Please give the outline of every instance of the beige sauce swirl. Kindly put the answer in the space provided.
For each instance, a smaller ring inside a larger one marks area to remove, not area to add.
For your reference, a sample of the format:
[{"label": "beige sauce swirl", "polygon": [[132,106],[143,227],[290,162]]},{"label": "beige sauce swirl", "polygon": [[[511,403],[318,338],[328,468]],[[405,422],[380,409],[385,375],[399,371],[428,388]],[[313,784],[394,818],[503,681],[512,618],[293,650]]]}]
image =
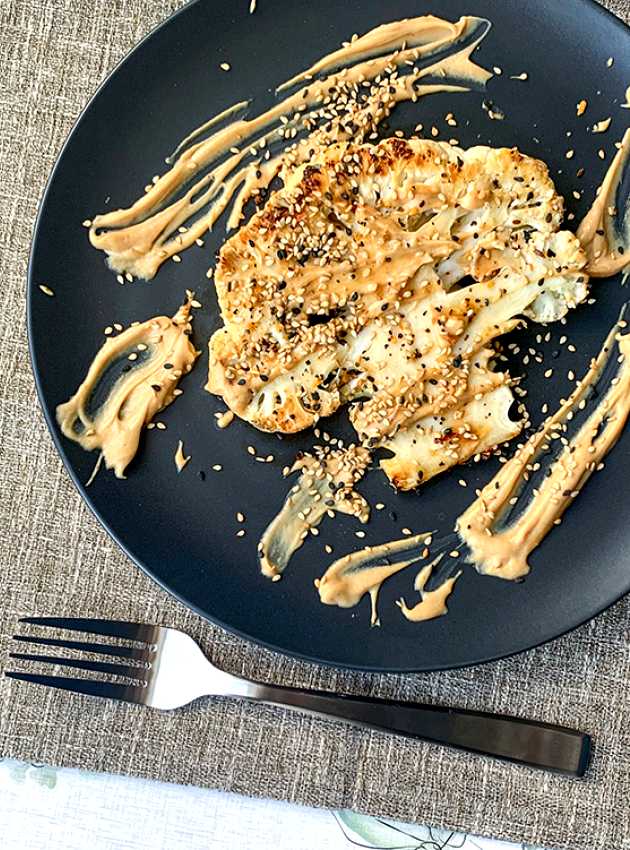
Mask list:
[{"label": "beige sauce swirl", "polygon": [[[325,57],[303,73],[279,88],[283,89],[320,71],[341,68],[319,81],[311,81],[268,110],[251,119],[238,118],[214,130],[225,119],[241,112],[247,104],[239,103],[204,124],[188,136],[176,149],[177,161],[130,207],[95,216],[88,231],[92,245],[106,252],[113,270],[151,279],[164,261],[189,247],[216,223],[221,214],[233,203],[227,227],[237,227],[246,201],[278,175],[311,157],[317,148],[350,139],[358,142],[369,139],[390,110],[383,107],[383,92],[387,90],[389,103],[410,100],[441,91],[467,91],[471,85],[482,86],[493,75],[473,62],[469,56],[491,27],[483,18],[463,17],[454,24],[430,15],[391,23],[378,28]],[[342,102],[341,115],[328,111],[331,101]],[[282,150],[272,156],[268,145],[278,143]],[[376,54],[373,58],[361,60],[362,56]],[[453,85],[463,79],[468,85]],[[415,62],[429,62],[422,68]],[[210,135],[195,142],[210,130]]]},{"label": "beige sauce swirl", "polygon": [[321,450],[314,455],[306,454],[295,463],[291,471],[301,470],[299,481],[290,491],[281,510],[272,521],[262,536],[258,548],[261,570],[264,575],[275,580],[280,578],[294,552],[300,547],[309,533],[315,530],[326,514],[342,513],[355,516],[365,523],[369,517],[369,505],[362,496],[353,489],[366,470],[370,455],[369,450],[351,445],[348,449]]},{"label": "beige sauce swirl", "polygon": [[[625,425],[630,409],[630,335],[620,336],[620,330],[626,323],[622,321],[614,326],[601,351],[571,395],[561,406],[500,470],[457,521],[457,531],[470,550],[470,560],[480,573],[513,580],[523,577],[529,572],[528,557],[561,517],[603,458],[617,441]],[[515,522],[500,522],[513,500],[517,500],[524,483],[545,451],[560,444],[562,448]],[[618,347],[620,363],[607,392],[573,437],[569,440],[563,435],[571,418],[584,408],[595,384]]]},{"label": "beige sauce swirl", "polygon": [[[114,469],[115,476],[122,479],[126,468],[137,452],[142,429],[151,422],[155,414],[171,403],[178,393],[177,386],[180,378],[190,371],[199,353],[191,343],[190,303],[186,302],[172,318],[160,316],[132,326],[117,336],[106,341],[95,357],[83,382],[69,401],[57,407],[56,416],[63,434],[89,451],[100,450],[107,469]],[[103,400],[97,403],[97,393],[107,371],[122,360],[126,360],[118,377],[105,392]]]},{"label": "beige sauce swirl", "polygon": [[617,197],[630,154],[630,127],[625,133],[618,151],[611,163],[593,204],[577,230],[577,234],[588,256],[587,270],[592,277],[608,277],[623,271],[627,275],[630,271],[630,195],[623,200],[623,209],[618,208]]},{"label": "beige sauce swirl", "polygon": [[451,593],[457,580],[461,574],[461,571],[443,581],[435,590],[424,590],[438,559],[422,568],[417,575],[413,586],[421,595],[421,601],[411,608],[406,605],[404,598],[398,599],[397,604],[405,618],[413,622],[419,622],[433,619],[448,613],[446,602]]},{"label": "beige sauce swirl", "polygon": [[371,599],[371,625],[380,625],[377,610],[377,596],[383,581],[423,557],[423,551],[418,551],[418,547],[425,548],[428,535],[425,533],[375,546],[369,546],[351,553],[333,562],[321,578],[314,581],[322,604],[335,605],[343,608],[354,607],[368,592]]}]

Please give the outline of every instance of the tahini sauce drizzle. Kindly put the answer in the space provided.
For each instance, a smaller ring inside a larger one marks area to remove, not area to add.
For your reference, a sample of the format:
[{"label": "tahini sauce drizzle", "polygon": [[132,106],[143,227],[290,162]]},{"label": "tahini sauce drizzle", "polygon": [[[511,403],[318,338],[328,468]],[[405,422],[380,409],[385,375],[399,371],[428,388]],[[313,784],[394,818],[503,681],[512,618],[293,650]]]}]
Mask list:
[{"label": "tahini sauce drizzle", "polygon": [[346,449],[324,450],[315,455],[306,454],[296,462],[290,471],[301,471],[299,481],[290,491],[281,510],[265,531],[258,546],[261,571],[264,575],[276,581],[280,578],[294,552],[300,547],[310,531],[316,528],[327,513],[343,513],[355,516],[365,523],[369,517],[369,505],[362,496],[353,489],[364,473],[370,458],[370,451],[361,447],[351,446]]},{"label": "tahini sauce drizzle", "polygon": [[[107,469],[113,469],[116,477],[123,478],[126,468],[137,452],[141,431],[157,413],[172,402],[178,393],[176,389],[180,378],[190,371],[199,353],[191,343],[190,303],[186,302],[172,318],[160,316],[132,326],[125,331],[105,342],[94,359],[84,380],[69,401],[57,407],[56,416],[63,434],[89,451],[96,449],[101,451]],[[120,375],[108,390],[104,400],[93,410],[94,397],[100,383],[109,367],[123,359],[127,360]]]},{"label": "tahini sauce drizzle", "polygon": [[[491,26],[485,19],[467,16],[454,23],[428,16],[393,22],[377,28],[327,56],[280,89],[322,70],[341,68],[320,81],[312,81],[253,119],[236,118],[201,140],[194,140],[245,107],[241,102],[195,130],[176,148],[177,160],[131,207],[95,216],[89,230],[90,242],[107,253],[111,269],[151,279],[164,261],[189,247],[215,224],[220,215],[234,202],[227,223],[229,229],[238,226],[246,202],[257,190],[265,189],[276,175],[311,157],[315,148],[350,139],[359,142],[371,138],[378,125],[389,113],[380,96],[386,86],[394,103],[442,91],[468,91],[471,85],[482,86],[493,75],[473,62],[470,57]],[[329,102],[338,100],[340,87],[345,93],[353,88],[368,97],[346,120],[325,111]],[[278,141],[285,148],[272,157],[267,146]],[[419,87],[420,79],[439,77]],[[381,52],[373,58],[361,60],[362,56]],[[429,61],[423,68],[413,63]],[[452,84],[464,79],[469,85]],[[364,83],[373,83],[372,88],[363,88]],[[299,132],[307,135],[294,141]]]},{"label": "tahini sauce drizzle", "polygon": [[[630,273],[630,194],[623,200],[617,198],[630,154],[630,128],[625,132],[621,145],[608,170],[589,211],[579,226],[577,234],[588,256],[587,270],[592,277],[608,277],[623,271],[626,276]],[[618,208],[618,199],[623,206]]]},{"label": "tahini sauce drizzle", "polygon": [[413,622],[419,622],[433,619],[448,613],[446,602],[452,591],[457,580],[461,574],[461,571],[443,581],[435,590],[424,590],[436,563],[440,558],[439,556],[435,561],[422,568],[418,573],[413,586],[421,594],[421,601],[411,608],[406,605],[404,597],[396,602],[405,618]]},{"label": "tahini sauce drizzle", "polygon": [[369,593],[371,600],[371,625],[380,625],[377,610],[377,597],[382,583],[388,578],[423,557],[423,551],[418,551],[418,547],[425,549],[429,536],[425,533],[375,546],[369,546],[349,554],[332,563],[321,578],[314,581],[322,603],[346,608],[355,606],[365,594]]},{"label": "tahini sauce drizzle", "polygon": [[[558,521],[607,453],[617,441],[625,425],[630,409],[630,335],[619,335],[626,323],[622,320],[613,327],[597,357],[571,395],[560,407],[502,468],[465,512],[457,520],[456,529],[469,550],[469,559],[480,573],[513,580],[523,577],[529,572],[528,557]],[[502,518],[523,487],[524,477],[536,462],[544,463],[542,456],[547,449],[558,445],[566,422],[582,408],[607,363],[617,350],[620,361],[616,374],[602,399],[574,436],[551,463],[535,495],[531,497],[516,520],[502,522]]]}]

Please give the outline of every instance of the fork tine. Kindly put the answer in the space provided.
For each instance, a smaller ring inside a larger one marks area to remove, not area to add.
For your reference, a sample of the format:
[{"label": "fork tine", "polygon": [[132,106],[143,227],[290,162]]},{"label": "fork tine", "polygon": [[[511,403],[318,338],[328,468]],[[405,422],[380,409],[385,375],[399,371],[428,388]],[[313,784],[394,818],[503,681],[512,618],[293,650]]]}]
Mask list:
[{"label": "fork tine", "polygon": [[109,644],[100,644],[91,642],[87,642],[23,635],[14,635],[13,640],[25,643],[65,648],[138,660],[148,660],[151,655],[150,651],[146,648],[140,648],[124,646],[117,646]]},{"label": "fork tine", "polygon": [[109,683],[95,680],[43,675],[10,671],[6,671],[4,675],[9,678],[21,681],[38,684],[59,689],[87,695],[142,704],[144,704],[147,690],[143,687]]},{"label": "fork tine", "polygon": [[136,679],[147,681],[153,671],[145,667],[123,664],[90,660],[25,653],[11,652],[8,657],[29,661],[53,664],[95,672],[125,676]]},{"label": "fork tine", "polygon": [[132,622],[85,618],[37,617],[20,618],[19,622],[29,624],[90,633],[147,642],[152,642],[161,627]]}]

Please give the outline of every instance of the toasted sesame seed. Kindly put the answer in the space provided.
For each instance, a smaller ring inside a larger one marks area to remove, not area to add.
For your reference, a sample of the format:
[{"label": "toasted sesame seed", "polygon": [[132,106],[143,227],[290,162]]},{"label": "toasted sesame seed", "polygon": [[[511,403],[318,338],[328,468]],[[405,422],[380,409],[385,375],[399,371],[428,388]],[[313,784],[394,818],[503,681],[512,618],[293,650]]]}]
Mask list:
[{"label": "toasted sesame seed", "polygon": [[576,112],[578,117],[582,116],[583,115],[587,108],[587,102],[584,98],[578,102],[578,103],[576,107]]}]

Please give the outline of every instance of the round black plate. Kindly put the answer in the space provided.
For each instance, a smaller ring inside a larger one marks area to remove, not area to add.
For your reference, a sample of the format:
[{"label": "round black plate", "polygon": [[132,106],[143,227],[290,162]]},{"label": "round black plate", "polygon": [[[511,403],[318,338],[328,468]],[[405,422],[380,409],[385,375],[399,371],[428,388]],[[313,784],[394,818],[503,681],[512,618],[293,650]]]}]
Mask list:
[{"label": "round black plate", "polygon": [[[80,222],[95,213],[132,202],[180,138],[212,114],[243,98],[269,99],[269,90],[353,34],[387,20],[436,11],[453,20],[466,13],[488,17],[494,26],[476,56],[482,65],[504,69],[489,82],[487,96],[505,110],[505,121],[490,121],[478,93],[435,95],[397,113],[392,125],[409,131],[419,122],[440,127],[442,139],[456,135],[464,146],[480,143],[513,146],[547,161],[570,210],[580,217],[590,202],[629,117],[618,105],[630,77],[630,41],[626,26],[587,0],[501,2],[494,0],[389,0],[261,2],[254,16],[248,16],[245,3],[198,0],[175,15],[138,46],[103,85],[77,123],[55,167],[41,207],[32,251],[29,279],[29,327],[32,358],[40,399],[61,455],[77,487],[105,528],[138,565],[184,603],[225,628],[283,652],[330,664],[381,671],[420,671],[478,663],[527,649],[567,631],[601,611],[630,589],[630,535],[623,506],[630,490],[630,431],[625,433],[606,465],[531,559],[532,573],[522,585],[481,577],[467,568],[449,602],[450,615],[422,625],[405,622],[393,602],[401,595],[416,601],[409,570],[385,584],[380,601],[382,628],[370,629],[368,601],[351,611],[322,606],[312,583],[330,561],[322,546],[329,541],[338,556],[360,545],[354,520],[323,521],[320,537],[310,539],[294,558],[283,580],[273,585],[259,574],[255,547],[263,529],[282,503],[288,487],[279,470],[313,442],[312,433],[282,440],[237,421],[226,431],[216,429],[213,413],[224,406],[202,390],[207,370],[206,340],[218,323],[215,293],[204,275],[225,233],[220,225],[203,248],[186,251],[181,265],[166,264],[153,282],[120,286],[105,265],[103,255],[91,248]],[[87,491],[83,488],[96,458],[58,435],[54,407],[74,393],[102,340],[105,326],[174,312],[188,286],[206,308],[195,316],[195,341],[205,354],[183,385],[186,393],[160,417],[169,429],[148,432],[124,482],[103,471]],[[566,327],[551,326],[552,341],[537,343],[538,325],[517,334],[519,342],[545,352],[545,365],[533,363],[526,378],[532,419],[539,423],[544,400],[553,408],[569,387],[568,369],[580,374],[601,343],[627,295],[617,279],[593,282],[594,303],[570,314]],[[388,510],[373,513],[364,544],[400,537],[401,528],[445,530],[497,468],[493,461],[448,473],[413,494],[395,495],[380,472],[373,471],[359,488],[371,502],[385,501]],[[193,460],[178,477],[172,457],[180,437]],[[610,114],[614,120],[607,135],[593,135],[586,128]],[[560,335],[566,332],[578,349],[554,359]],[[248,445],[276,459],[274,464],[259,464],[245,451]],[[334,434],[350,433],[343,414],[326,426]],[[236,511],[246,514],[247,536],[237,539]],[[587,116],[576,118],[575,104],[584,97],[589,102]],[[450,110],[460,119],[456,131],[443,122]],[[38,291],[43,281],[56,291],[53,299]],[[508,79],[524,70],[530,75],[527,83]],[[571,195],[577,187],[585,193],[578,203]],[[218,68],[223,60],[232,63],[228,74]],[[574,160],[564,158],[568,148],[577,150]],[[597,157],[600,146],[607,151],[606,162]],[[542,379],[551,364],[555,378]]]}]

